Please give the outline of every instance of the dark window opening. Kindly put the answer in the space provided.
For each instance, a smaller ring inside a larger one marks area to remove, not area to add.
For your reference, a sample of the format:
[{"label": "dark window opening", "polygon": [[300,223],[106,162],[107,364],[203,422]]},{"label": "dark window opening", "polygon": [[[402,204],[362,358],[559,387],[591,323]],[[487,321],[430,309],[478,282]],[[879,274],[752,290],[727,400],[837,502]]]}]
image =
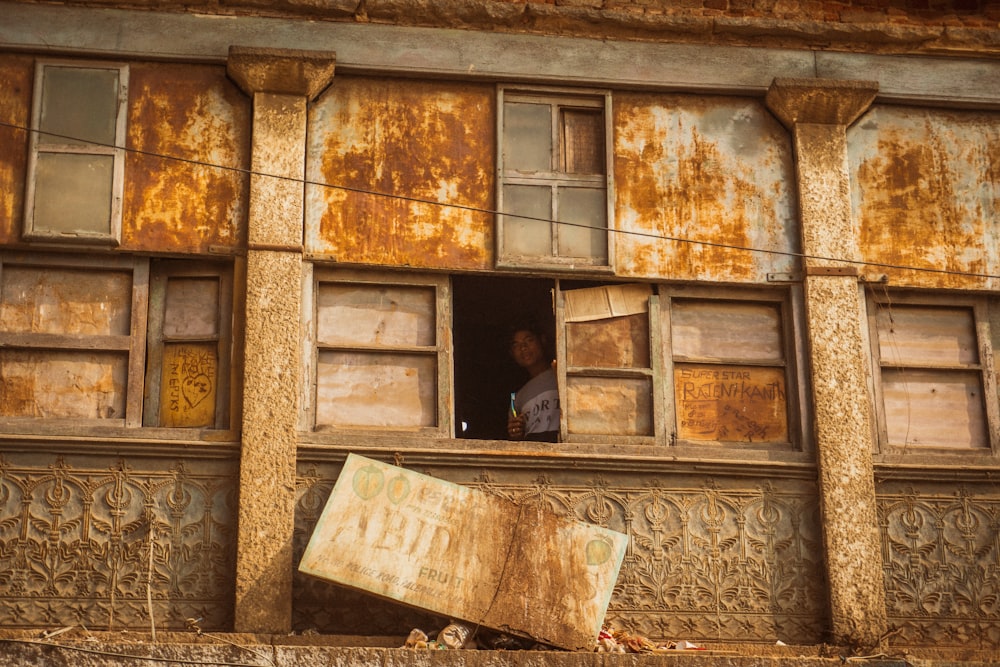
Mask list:
[{"label": "dark window opening", "polygon": [[511,328],[518,323],[533,322],[543,330],[548,340],[548,351],[554,355],[555,339],[552,291],[555,285],[553,280],[530,278],[484,276],[455,276],[452,281],[453,309],[455,435],[460,438],[489,439],[506,439],[507,408],[511,392],[520,388],[528,376],[510,359],[508,338]]}]

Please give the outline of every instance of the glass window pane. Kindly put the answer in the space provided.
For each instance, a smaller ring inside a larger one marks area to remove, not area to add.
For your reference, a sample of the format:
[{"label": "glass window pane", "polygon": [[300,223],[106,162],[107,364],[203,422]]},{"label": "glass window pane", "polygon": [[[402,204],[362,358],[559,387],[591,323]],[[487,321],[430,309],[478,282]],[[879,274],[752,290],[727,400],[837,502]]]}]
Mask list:
[{"label": "glass window pane", "polygon": [[167,337],[176,336],[215,336],[218,332],[219,290],[219,279],[210,277],[199,278],[179,277],[170,277],[167,283],[166,290],[163,335]]},{"label": "glass window pane", "polygon": [[34,207],[32,230],[39,233],[93,233],[107,235],[111,233],[111,211],[113,168],[113,156],[43,153],[38,155],[35,176]]},{"label": "glass window pane", "polygon": [[127,353],[111,352],[76,352],[0,350],[0,415],[10,417],[103,419],[124,419],[128,358]]},{"label": "glass window pane", "polygon": [[581,322],[571,322],[566,325],[567,340],[566,345],[568,365],[576,367],[635,368],[650,368],[649,339],[649,320],[647,312],[628,316]]},{"label": "glass window pane", "polygon": [[788,442],[786,387],[784,369],[753,366],[729,366],[698,364],[677,364],[674,369],[674,386],[678,437],[685,440],[768,443]]},{"label": "glass window pane", "polygon": [[675,356],[688,358],[719,359],[741,359],[749,361],[783,360],[780,308],[778,304],[758,302],[674,299],[671,306],[670,321],[673,352]]},{"label": "glass window pane", "polygon": [[604,157],[605,153],[603,113],[599,110],[581,109],[563,109],[561,114],[563,142],[563,172],[575,174],[605,174]]},{"label": "glass window pane", "polygon": [[504,212],[528,216],[535,219],[519,218],[506,215],[503,220],[504,246],[505,254],[516,255],[551,256],[552,252],[551,207],[551,189],[544,186],[504,185]]},{"label": "glass window pane", "polygon": [[989,444],[980,374],[974,371],[942,371],[882,369],[882,386],[888,439],[891,445],[959,448],[988,448]]},{"label": "glass window pane", "polygon": [[39,142],[46,144],[81,144],[89,142],[110,146],[115,144],[116,125],[119,91],[119,73],[117,69],[95,69],[45,66],[43,76],[42,103]]},{"label": "glass window pane", "polygon": [[394,286],[321,283],[317,300],[317,335],[319,343],[331,345],[432,346],[436,344],[435,288],[420,286]]},{"label": "glass window pane", "polygon": [[559,198],[557,219],[561,222],[573,223],[569,225],[557,225],[558,245],[558,255],[565,257],[583,257],[607,260],[608,237],[606,217],[606,191],[602,188],[568,188],[562,187],[557,190]]},{"label": "glass window pane", "polygon": [[208,427],[214,425],[217,384],[218,355],[215,343],[168,343],[163,347],[162,385],[160,389],[160,425],[167,427]]},{"label": "glass window pane", "polygon": [[605,378],[570,376],[567,380],[567,424],[570,433],[600,435],[652,435],[652,389],[650,378]]},{"label": "glass window pane", "polygon": [[876,317],[881,360],[883,364],[897,365],[916,364],[978,364],[979,357],[974,314],[970,308],[941,308],[880,304]]},{"label": "glass window pane", "polygon": [[437,422],[436,407],[436,357],[427,355],[320,352],[317,373],[316,426],[416,428],[435,426]]},{"label": "glass window pane", "polygon": [[503,159],[504,169],[508,171],[531,172],[552,172],[552,111],[550,105],[518,102],[505,102],[504,107],[503,148]]},{"label": "glass window pane", "polygon": [[58,268],[49,266],[23,266],[6,263],[0,276],[0,330],[15,333],[77,334],[86,335],[128,335],[130,331],[132,280],[131,272]]}]

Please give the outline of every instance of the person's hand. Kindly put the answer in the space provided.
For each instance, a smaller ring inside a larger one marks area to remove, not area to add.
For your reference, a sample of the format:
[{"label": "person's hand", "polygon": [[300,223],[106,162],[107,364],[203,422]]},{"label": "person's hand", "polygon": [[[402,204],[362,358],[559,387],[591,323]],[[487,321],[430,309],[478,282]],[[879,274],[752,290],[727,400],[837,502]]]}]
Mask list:
[{"label": "person's hand", "polygon": [[509,414],[507,428],[508,437],[513,440],[519,440],[523,438],[526,421],[525,415],[520,415],[516,417]]}]

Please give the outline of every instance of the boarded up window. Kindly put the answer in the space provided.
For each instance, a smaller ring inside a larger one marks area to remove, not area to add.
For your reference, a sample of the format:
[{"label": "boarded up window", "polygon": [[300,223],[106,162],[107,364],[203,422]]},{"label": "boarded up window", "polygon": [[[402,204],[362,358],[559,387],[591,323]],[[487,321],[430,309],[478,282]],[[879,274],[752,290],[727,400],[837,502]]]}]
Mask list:
[{"label": "boarded up window", "polygon": [[144,425],[183,428],[227,428],[229,424],[229,349],[231,313],[231,276],[228,265],[170,260],[161,260],[153,263],[150,283],[149,342]]},{"label": "boarded up window", "polygon": [[993,373],[984,373],[976,305],[972,303],[955,307],[890,302],[875,303],[876,351],[880,364],[881,429],[884,442],[890,446],[909,447],[984,449],[990,447],[989,406],[986,384]]},{"label": "boarded up window", "polygon": [[503,90],[501,108],[501,174],[499,194],[500,209],[509,215],[498,216],[499,262],[506,263],[607,265],[609,261],[608,152],[605,111],[608,96],[567,97]]},{"label": "boarded up window", "polygon": [[124,161],[124,143],[128,70],[123,66],[84,66],[44,62],[37,65],[34,100],[33,130],[30,141],[30,159],[26,201],[25,234],[29,238],[77,242],[90,241],[117,243],[120,235]]},{"label": "boarded up window", "polygon": [[565,324],[566,392],[565,410],[567,435],[611,435],[651,437],[654,432],[654,388],[651,357],[649,301],[652,289],[647,285],[622,285],[571,290],[564,293],[563,313]]},{"label": "boarded up window", "polygon": [[135,303],[136,294],[142,295],[147,275],[145,262],[114,257],[97,262],[61,260],[57,263],[42,257],[5,254],[0,262],[0,418],[31,418],[85,420],[116,420],[134,426],[141,403],[141,382],[131,380],[142,375],[145,302]]},{"label": "boarded up window", "polygon": [[671,303],[669,328],[673,359],[673,379],[677,437],[681,440],[725,442],[782,443],[789,441],[786,369],[780,304],[743,301],[686,299],[673,299]]},{"label": "boarded up window", "polygon": [[314,411],[316,428],[387,429],[405,429],[438,433],[450,424],[444,412],[450,379],[441,370],[450,368],[445,330],[448,315],[446,282],[438,279],[389,282],[352,282],[319,277],[315,290],[315,392]]}]

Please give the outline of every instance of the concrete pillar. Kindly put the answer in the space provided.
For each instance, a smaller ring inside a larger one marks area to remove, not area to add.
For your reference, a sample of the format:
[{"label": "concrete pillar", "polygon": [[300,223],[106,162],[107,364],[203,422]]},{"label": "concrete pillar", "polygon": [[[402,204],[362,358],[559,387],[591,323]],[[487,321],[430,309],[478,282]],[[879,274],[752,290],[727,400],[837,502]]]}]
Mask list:
[{"label": "concrete pillar", "polygon": [[287,633],[291,628],[293,562],[292,549],[299,393],[302,368],[300,347],[301,299],[307,104],[332,82],[335,55],[325,53],[230,47],[227,73],[253,100],[252,168],[247,239],[244,385],[236,573],[235,628],[236,632]]},{"label": "concrete pillar", "polygon": [[812,79],[775,79],[766,96],[767,105],[792,133],[796,158],[804,274],[804,289],[811,365],[820,494],[833,642],[873,647],[886,629],[886,611],[874,481],[873,458],[875,432],[866,325],[862,300],[858,285],[858,265],[824,258],[860,259],[852,223],[846,130],[871,104],[877,92],[876,83]]}]

